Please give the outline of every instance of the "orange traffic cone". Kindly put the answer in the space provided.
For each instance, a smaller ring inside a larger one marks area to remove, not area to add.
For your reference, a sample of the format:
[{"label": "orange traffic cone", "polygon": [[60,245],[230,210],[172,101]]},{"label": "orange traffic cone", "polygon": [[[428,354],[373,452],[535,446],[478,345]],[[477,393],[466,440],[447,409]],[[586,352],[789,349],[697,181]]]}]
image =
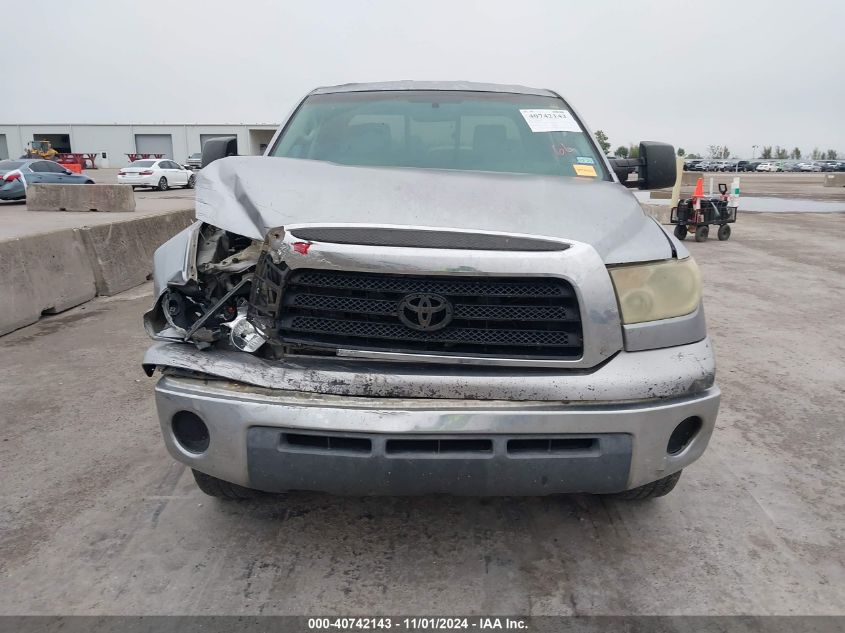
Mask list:
[{"label": "orange traffic cone", "polygon": [[703,186],[703,178],[699,177],[694,191],[692,195],[693,201],[693,206],[696,211],[700,210],[700,200],[704,197]]}]

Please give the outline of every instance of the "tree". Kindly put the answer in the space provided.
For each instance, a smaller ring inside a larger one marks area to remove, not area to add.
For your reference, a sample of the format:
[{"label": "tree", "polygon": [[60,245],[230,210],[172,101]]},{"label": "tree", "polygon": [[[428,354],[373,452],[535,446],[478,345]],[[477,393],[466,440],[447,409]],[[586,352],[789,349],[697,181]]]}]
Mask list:
[{"label": "tree", "polygon": [[688,155],[687,158],[692,159],[702,159],[702,155],[696,153],[692,153]]},{"label": "tree", "polygon": [[628,150],[628,157],[633,159],[638,158],[639,158],[639,145],[630,144]]},{"label": "tree", "polygon": [[684,148],[680,147],[677,150],[677,156],[680,157],[684,157],[686,153]]},{"label": "tree", "polygon": [[817,160],[821,158],[822,156],[822,152],[816,147],[815,147],[812,152],[811,156],[813,160]]},{"label": "tree", "polygon": [[601,130],[596,130],[595,135],[596,139],[600,146],[604,155],[608,154],[611,148],[611,144],[610,143],[607,135]]},{"label": "tree", "polygon": [[792,151],[790,157],[790,158],[795,159],[801,159],[802,155],[801,150],[797,147],[795,147]]},{"label": "tree", "polygon": [[709,158],[714,159],[725,159],[730,157],[730,152],[729,148],[725,145],[709,145],[708,150]]},{"label": "tree", "polygon": [[777,146],[776,145],[774,158],[779,159],[787,159],[788,157],[788,151],[784,148],[779,147],[781,146]]},{"label": "tree", "polygon": [[836,150],[830,149],[829,149],[826,154],[826,158],[830,160],[834,160],[838,158],[838,154]]},{"label": "tree", "polygon": [[615,156],[623,158],[627,158],[628,156],[628,148],[624,146],[620,146],[614,152]]},{"label": "tree", "polygon": [[772,146],[763,146],[760,158],[765,159],[769,159],[773,158]]}]

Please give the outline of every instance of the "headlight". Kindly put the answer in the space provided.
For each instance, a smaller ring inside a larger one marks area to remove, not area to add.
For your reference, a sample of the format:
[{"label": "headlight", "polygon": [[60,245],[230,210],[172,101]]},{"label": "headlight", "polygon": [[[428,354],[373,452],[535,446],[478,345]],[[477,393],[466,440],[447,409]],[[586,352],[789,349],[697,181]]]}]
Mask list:
[{"label": "headlight", "polygon": [[631,324],[681,316],[693,312],[699,305],[701,298],[701,277],[699,269],[692,257],[681,260],[670,260],[654,263],[615,267],[609,270],[616,292],[623,324]]}]

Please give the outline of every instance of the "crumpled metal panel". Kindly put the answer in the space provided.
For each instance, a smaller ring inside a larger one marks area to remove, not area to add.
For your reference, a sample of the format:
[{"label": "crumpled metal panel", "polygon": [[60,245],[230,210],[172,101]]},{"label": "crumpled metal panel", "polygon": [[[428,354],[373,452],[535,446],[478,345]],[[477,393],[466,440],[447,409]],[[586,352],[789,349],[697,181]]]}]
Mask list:
[{"label": "crumpled metal panel", "polygon": [[629,353],[622,352],[592,372],[483,367],[460,365],[431,365],[331,358],[289,358],[273,361],[240,352],[215,349],[200,351],[191,345],[176,343],[155,343],[146,352],[143,363],[148,372],[159,366],[184,369],[261,387],[273,389],[336,395],[396,398],[412,398],[576,402],[611,402],[673,398],[697,393],[714,386],[715,362],[709,338],[698,343],[670,348]]},{"label": "crumpled metal panel", "polygon": [[262,241],[270,228],[295,224],[368,224],[502,232],[578,241],[592,245],[607,265],[672,258],[670,243],[657,225],[644,213],[631,192],[614,182],[566,177],[422,169],[343,166],[321,161],[271,157],[230,157],[214,161],[200,172],[196,188],[196,219],[235,233]]}]

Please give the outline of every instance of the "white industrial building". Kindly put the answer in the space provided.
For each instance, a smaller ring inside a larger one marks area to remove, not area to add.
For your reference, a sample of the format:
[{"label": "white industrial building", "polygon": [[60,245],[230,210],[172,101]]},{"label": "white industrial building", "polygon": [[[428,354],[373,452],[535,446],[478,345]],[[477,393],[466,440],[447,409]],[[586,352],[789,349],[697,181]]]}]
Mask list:
[{"label": "white industrial building", "polygon": [[0,124],[0,158],[16,158],[24,154],[29,142],[48,140],[59,153],[78,153],[97,154],[97,166],[102,167],[121,167],[130,163],[128,154],[161,154],[178,162],[182,162],[191,154],[201,151],[203,142],[210,138],[225,136],[236,136],[238,143],[238,153],[242,155],[259,155],[263,153],[277,128],[277,124],[235,124],[227,125],[165,124],[161,125],[147,124]]}]

